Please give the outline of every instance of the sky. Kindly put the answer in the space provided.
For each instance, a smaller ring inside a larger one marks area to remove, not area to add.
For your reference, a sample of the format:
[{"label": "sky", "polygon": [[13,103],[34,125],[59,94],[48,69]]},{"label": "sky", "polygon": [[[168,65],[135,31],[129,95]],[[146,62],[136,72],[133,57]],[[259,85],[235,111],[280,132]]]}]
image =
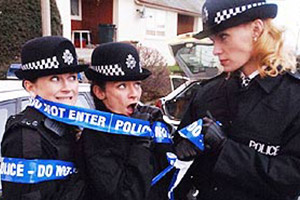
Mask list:
[{"label": "sky", "polygon": [[275,17],[275,22],[278,26],[283,28],[285,29],[285,33],[284,35],[287,46],[291,48],[296,51],[297,49],[297,54],[300,54],[300,0],[267,0],[267,2],[272,3],[276,3],[278,6],[278,14],[276,18]]}]

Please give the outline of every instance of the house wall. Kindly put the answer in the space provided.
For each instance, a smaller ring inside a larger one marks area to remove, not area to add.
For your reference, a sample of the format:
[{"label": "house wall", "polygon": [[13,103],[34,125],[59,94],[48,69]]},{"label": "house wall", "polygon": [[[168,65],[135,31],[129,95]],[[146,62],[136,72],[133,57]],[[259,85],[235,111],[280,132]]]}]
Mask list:
[{"label": "house wall", "polygon": [[202,30],[203,29],[202,20],[199,16],[198,18],[195,18],[194,25],[194,32],[198,32]]},{"label": "house wall", "polygon": [[[164,55],[169,65],[175,64],[175,61],[169,50],[168,45],[168,39],[176,37],[177,33],[177,13],[153,8],[145,7],[135,4],[134,0],[115,0],[114,6],[116,14],[114,14],[114,22],[117,26],[117,41],[136,41],[145,46],[157,49],[159,51]],[[147,26],[149,26],[149,22],[155,17],[159,20],[159,16],[164,16],[165,28],[164,27],[165,36],[150,36],[146,34]],[[144,14],[142,17],[137,11],[138,8],[141,12],[144,8]],[[151,16],[154,14],[156,16]]]},{"label": "house wall", "polygon": [[82,29],[89,30],[91,31],[92,43],[94,44],[98,44],[99,42],[99,34],[98,25],[101,24],[112,24],[113,6],[113,0],[98,1],[96,0],[84,0],[82,4]]},{"label": "house wall", "polygon": [[101,24],[112,24],[113,6],[113,0],[98,1],[96,0],[82,0],[82,20],[71,20],[71,31],[76,30],[90,30],[91,32],[91,40],[92,44],[98,44],[99,42],[99,34],[98,25]]},{"label": "house wall", "polygon": [[71,20],[71,30],[83,30],[84,28],[82,26],[82,21],[80,20]]},{"label": "house wall", "polygon": [[[82,17],[83,21],[78,21],[72,20],[72,27],[71,27],[70,4],[70,0],[60,1],[62,0],[57,0],[58,8],[60,12],[63,26],[63,36],[71,39],[71,30],[92,30],[92,41],[94,44],[98,43],[98,25],[102,23],[107,24],[115,24],[117,29],[115,37],[117,41],[136,41],[145,46],[157,49],[159,51],[165,56],[169,65],[175,64],[175,61],[169,50],[168,42],[176,37],[178,28],[178,13],[175,12],[152,8],[146,7],[148,6],[137,5],[134,0],[112,0],[98,1],[101,3],[97,3],[97,0],[82,0]],[[149,26],[149,22],[155,18],[155,20],[160,21],[160,16],[162,16],[162,21],[164,25],[164,36],[152,36],[146,33]],[[198,31],[202,29],[202,21],[195,17],[193,26],[194,31]],[[138,13],[137,9],[145,11],[143,17]],[[90,18],[87,21],[86,18]]]},{"label": "house wall", "polygon": [[58,9],[60,13],[61,19],[63,30],[63,36],[71,40],[71,18],[70,14],[71,12],[70,5],[70,1],[68,0],[63,0],[65,1],[60,0],[56,0],[56,2]]}]

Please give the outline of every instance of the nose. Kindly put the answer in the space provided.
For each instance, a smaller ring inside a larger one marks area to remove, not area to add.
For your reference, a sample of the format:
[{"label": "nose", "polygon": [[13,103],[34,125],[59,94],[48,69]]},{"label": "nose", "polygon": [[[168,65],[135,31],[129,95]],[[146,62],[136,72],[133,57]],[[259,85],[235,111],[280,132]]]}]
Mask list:
[{"label": "nose", "polygon": [[222,49],[220,45],[216,42],[214,44],[213,53],[216,57],[217,56],[221,54],[222,53]]},{"label": "nose", "polygon": [[130,99],[134,99],[134,100],[138,98],[139,93],[139,89],[133,86],[131,86],[130,89],[129,93],[129,97]]},{"label": "nose", "polygon": [[72,90],[71,87],[72,86],[71,83],[72,85],[71,81],[70,81],[67,79],[63,79],[62,84],[61,91],[64,92],[70,92]]}]

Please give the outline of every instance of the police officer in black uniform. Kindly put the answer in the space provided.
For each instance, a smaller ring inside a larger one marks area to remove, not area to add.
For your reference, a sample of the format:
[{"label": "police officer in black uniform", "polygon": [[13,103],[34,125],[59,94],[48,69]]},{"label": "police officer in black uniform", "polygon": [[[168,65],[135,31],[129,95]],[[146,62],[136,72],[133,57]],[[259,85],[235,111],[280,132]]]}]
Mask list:
[{"label": "police officer in black uniform", "polygon": [[[78,82],[77,73],[84,70],[88,67],[84,65],[78,65],[74,46],[69,40],[62,37],[54,36],[47,36],[33,39],[25,43],[22,49],[21,56],[22,64],[21,69],[16,72],[16,76],[23,81],[24,88],[29,92],[32,97],[38,95],[44,99],[65,104],[74,105],[77,99],[78,91]],[[5,131],[1,145],[1,149],[2,157],[15,158],[21,158],[30,160],[35,159],[58,160],[63,161],[74,162],[75,155],[76,130],[75,128],[48,118],[38,111],[31,107],[27,107],[24,111],[19,114],[10,117],[7,122]],[[37,183],[20,183],[5,181],[2,180],[2,189],[4,199],[9,200],[55,200],[59,199],[70,200],[83,199],[84,185],[78,174],[68,175],[67,179],[46,181]]]},{"label": "police officer in black uniform", "polygon": [[[161,169],[156,165],[167,165],[166,155],[161,143],[160,151],[157,150],[158,146],[153,146],[152,139],[123,135],[119,135],[87,129],[84,129],[80,141],[82,155],[81,164],[79,168],[84,174],[89,187],[86,199],[108,200],[145,200],[149,194],[152,179]],[[92,58],[92,66],[85,73],[88,79],[92,81],[91,87],[91,91],[95,104],[97,110],[113,113],[146,120],[151,122],[158,121],[162,121],[162,113],[158,108],[142,105],[139,101],[142,93],[141,86],[141,81],[147,78],[151,73],[140,65],[138,52],[134,46],[124,43],[107,43],[99,46],[93,51]],[[159,187],[150,195],[157,196],[161,188]],[[155,155],[152,154],[155,150]],[[156,162],[154,163],[156,157]]]},{"label": "police officer in black uniform", "polygon": [[188,125],[201,118],[204,123],[202,132],[204,136],[205,150],[201,152],[187,140],[177,135],[176,140],[176,153],[181,160],[194,160],[193,164],[176,190],[176,199],[187,199],[186,195],[192,188],[195,199],[208,200],[295,200],[300,192],[300,80],[293,73],[295,67],[292,59],[287,56],[283,50],[282,32],[272,24],[272,19],[277,15],[277,5],[268,3],[264,0],[206,0],[203,6],[203,30],[194,36],[199,39],[209,36],[214,42],[214,54],[218,56],[220,61],[224,68],[224,73],[204,83],[194,96],[183,118],[179,129]]}]

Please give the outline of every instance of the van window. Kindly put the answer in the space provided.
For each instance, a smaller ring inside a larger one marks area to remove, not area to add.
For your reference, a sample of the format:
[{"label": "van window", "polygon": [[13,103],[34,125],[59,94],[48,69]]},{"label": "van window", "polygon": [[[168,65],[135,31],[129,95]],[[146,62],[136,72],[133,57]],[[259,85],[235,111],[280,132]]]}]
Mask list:
[{"label": "van window", "polygon": [[86,97],[84,94],[85,93],[80,93],[79,95],[75,106],[86,108],[90,108],[92,106],[90,106]]},{"label": "van window", "polygon": [[[12,101],[2,102],[0,105],[0,141],[2,141],[2,138],[4,133],[6,121],[7,121],[8,117],[16,113],[16,100]],[[1,148],[0,146],[0,150],[1,152]]]},{"label": "van window", "polygon": [[21,110],[23,111],[29,104],[29,98],[25,98],[27,99],[22,99],[21,102]]}]

